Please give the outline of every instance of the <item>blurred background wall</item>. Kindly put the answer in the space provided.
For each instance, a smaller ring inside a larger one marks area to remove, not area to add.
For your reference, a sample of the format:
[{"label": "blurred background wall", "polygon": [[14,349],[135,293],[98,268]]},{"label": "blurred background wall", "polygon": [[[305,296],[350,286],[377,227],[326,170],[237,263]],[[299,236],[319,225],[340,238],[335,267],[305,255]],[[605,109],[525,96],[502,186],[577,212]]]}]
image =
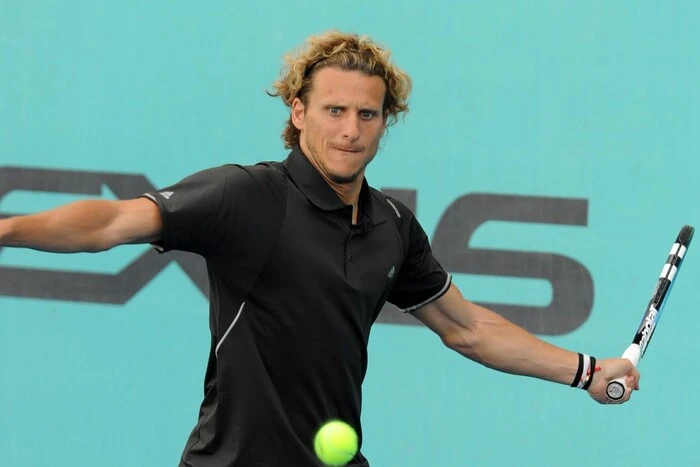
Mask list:
[{"label": "blurred background wall", "polygon": [[[72,1],[0,0],[0,212],[5,215],[33,212],[82,198],[127,198],[177,181],[194,171],[226,163],[250,163],[287,157],[279,136],[288,110],[264,92],[278,75],[283,54],[312,34],[332,28],[367,34],[391,49],[395,60],[415,80],[410,114],[390,129],[366,176],[372,185],[401,197],[413,208],[431,238],[435,252],[468,298],[488,305],[551,342],[600,357],[621,355],[637,326],[671,242],[683,224],[700,224],[696,190],[700,179],[699,7],[696,2],[418,1],[288,2]],[[102,254],[63,255],[0,249],[0,456],[5,466],[175,466],[197,417],[208,346],[206,279],[197,258],[174,254],[159,257],[144,246],[123,246]],[[625,407],[603,407],[573,388],[488,371],[445,349],[430,331],[388,307],[372,330],[369,371],[364,386],[364,451],[375,466],[477,466],[700,465],[696,448],[698,335],[693,298],[700,276],[700,256],[691,250],[659,331],[641,367],[643,387]]]}]

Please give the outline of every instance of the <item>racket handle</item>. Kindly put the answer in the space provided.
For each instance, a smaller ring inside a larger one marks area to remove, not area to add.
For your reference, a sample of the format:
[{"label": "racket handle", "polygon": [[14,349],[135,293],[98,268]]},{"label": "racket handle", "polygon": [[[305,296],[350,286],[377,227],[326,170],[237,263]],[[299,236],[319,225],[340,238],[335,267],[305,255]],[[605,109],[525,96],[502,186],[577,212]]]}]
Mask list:
[{"label": "racket handle", "polygon": [[[609,399],[616,401],[621,399],[627,391],[626,380],[624,376],[610,381],[609,382],[606,389],[606,394]],[[639,345],[633,342],[623,353],[622,358],[628,359],[635,367],[641,358],[641,349]]]}]

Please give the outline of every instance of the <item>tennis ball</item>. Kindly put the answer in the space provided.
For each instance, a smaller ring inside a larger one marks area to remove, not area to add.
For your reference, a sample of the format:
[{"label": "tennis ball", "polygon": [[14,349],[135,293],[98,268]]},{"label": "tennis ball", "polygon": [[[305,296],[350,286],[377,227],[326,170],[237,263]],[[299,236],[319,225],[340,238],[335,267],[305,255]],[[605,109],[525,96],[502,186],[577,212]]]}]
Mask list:
[{"label": "tennis ball", "polygon": [[345,466],[355,455],[358,448],[358,438],[354,429],[348,424],[339,420],[331,420],[323,425],[316,434],[314,440],[314,449],[317,456],[326,466]]}]

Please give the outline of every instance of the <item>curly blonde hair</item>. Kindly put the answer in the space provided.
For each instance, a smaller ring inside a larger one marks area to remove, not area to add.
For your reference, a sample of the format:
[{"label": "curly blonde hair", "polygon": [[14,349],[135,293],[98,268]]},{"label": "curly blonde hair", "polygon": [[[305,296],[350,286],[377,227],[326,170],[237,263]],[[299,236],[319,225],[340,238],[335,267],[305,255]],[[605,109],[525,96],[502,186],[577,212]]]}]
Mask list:
[{"label": "curly blonde hair", "polygon": [[[395,125],[400,114],[408,112],[408,99],[412,86],[410,76],[391,62],[389,50],[379,46],[367,36],[345,33],[335,30],[331,30],[320,34],[309,36],[303,46],[285,56],[285,65],[278,80],[273,83],[273,91],[267,93],[274,97],[281,97],[286,106],[290,108],[294,99],[298,96],[305,105],[307,97],[312,85],[313,74],[319,69],[332,67],[347,71],[359,71],[369,76],[380,76],[384,81],[387,89],[382,107],[387,117],[387,126]],[[290,116],[282,133],[285,148],[291,148],[299,143],[300,132],[293,124]]]}]

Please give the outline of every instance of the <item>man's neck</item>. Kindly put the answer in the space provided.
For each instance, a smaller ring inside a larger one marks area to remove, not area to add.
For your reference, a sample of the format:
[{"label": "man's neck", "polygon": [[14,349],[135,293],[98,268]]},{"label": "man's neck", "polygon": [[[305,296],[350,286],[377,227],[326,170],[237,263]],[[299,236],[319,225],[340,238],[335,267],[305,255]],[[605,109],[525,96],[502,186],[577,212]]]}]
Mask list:
[{"label": "man's neck", "polygon": [[302,140],[299,144],[303,154],[316,169],[321,176],[343,202],[347,205],[353,205],[352,223],[356,225],[359,215],[359,197],[364,179],[364,170],[358,175],[355,180],[349,183],[336,183],[327,176],[315,162],[313,158],[308,156],[310,152]]},{"label": "man's neck", "polygon": [[358,207],[360,194],[364,177],[363,175],[359,175],[356,181],[346,184],[338,184],[330,180],[326,180],[338,197],[347,205],[353,205],[352,224],[357,224],[359,212]]}]

